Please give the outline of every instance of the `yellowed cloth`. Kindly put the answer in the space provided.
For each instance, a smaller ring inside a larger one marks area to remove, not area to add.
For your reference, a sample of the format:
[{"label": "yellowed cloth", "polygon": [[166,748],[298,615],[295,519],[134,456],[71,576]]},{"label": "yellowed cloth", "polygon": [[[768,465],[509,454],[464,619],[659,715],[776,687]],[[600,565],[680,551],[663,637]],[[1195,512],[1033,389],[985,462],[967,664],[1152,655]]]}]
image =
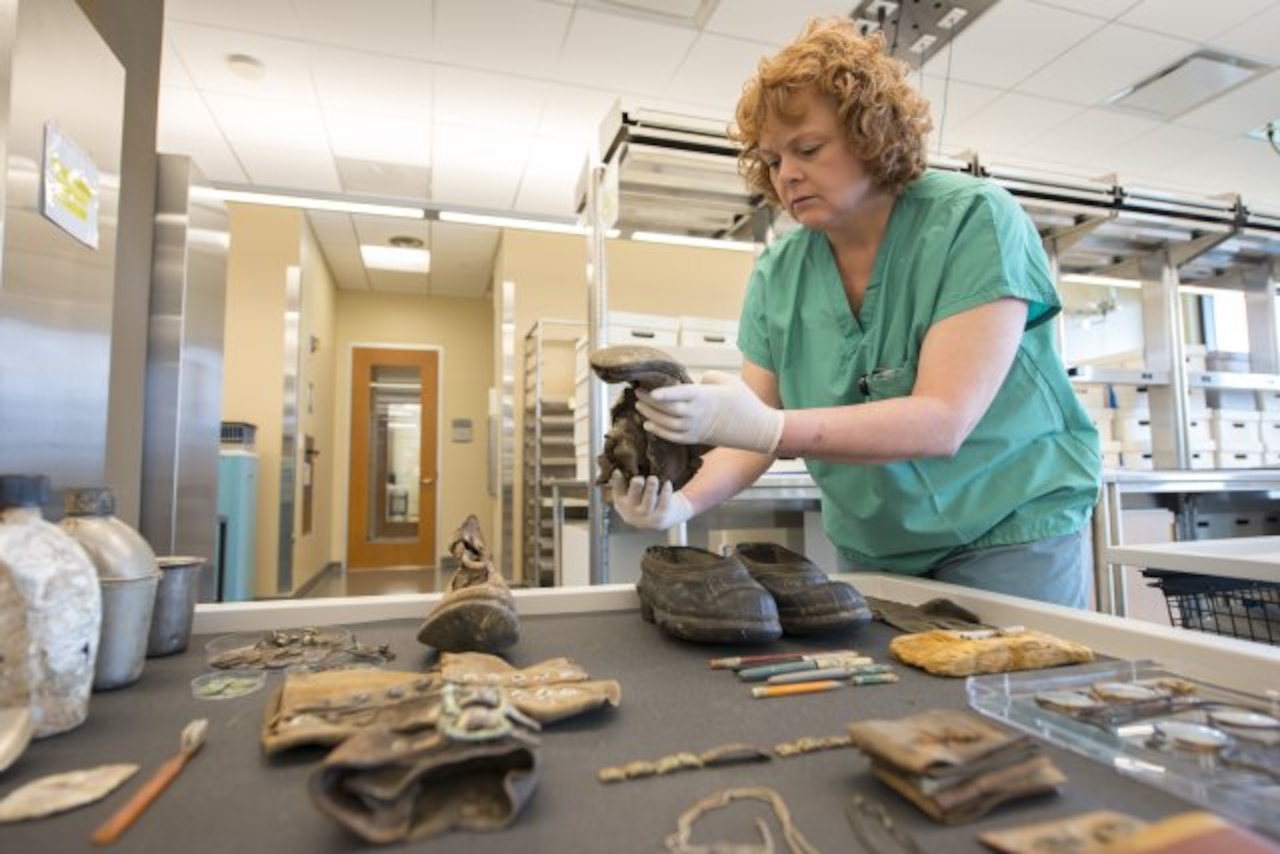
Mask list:
[{"label": "yellowed cloth", "polygon": [[1043,633],[1027,630],[976,639],[966,638],[955,632],[938,630],[898,636],[890,642],[890,653],[903,663],[920,668],[934,675],[960,677],[978,674],[1038,669],[1094,661],[1094,652],[1086,646]]}]

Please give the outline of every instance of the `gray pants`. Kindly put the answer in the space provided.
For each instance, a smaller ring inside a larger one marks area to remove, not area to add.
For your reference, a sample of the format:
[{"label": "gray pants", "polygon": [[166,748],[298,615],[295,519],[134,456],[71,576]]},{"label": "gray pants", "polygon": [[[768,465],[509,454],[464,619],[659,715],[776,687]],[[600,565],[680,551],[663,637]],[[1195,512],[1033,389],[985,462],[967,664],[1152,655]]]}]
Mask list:
[{"label": "gray pants", "polygon": [[[923,576],[949,583],[1083,609],[1087,608],[1093,575],[1093,557],[1091,545],[1090,527],[1086,525],[1080,532],[1028,543],[993,547],[966,552],[947,559]],[[841,554],[839,564],[841,572],[877,572],[882,570],[850,560]]]}]

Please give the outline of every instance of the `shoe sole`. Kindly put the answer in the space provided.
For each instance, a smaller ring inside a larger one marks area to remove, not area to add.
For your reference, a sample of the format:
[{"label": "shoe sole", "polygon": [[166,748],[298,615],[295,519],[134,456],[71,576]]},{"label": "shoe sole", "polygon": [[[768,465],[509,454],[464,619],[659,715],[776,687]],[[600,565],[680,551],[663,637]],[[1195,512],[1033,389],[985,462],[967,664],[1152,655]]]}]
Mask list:
[{"label": "shoe sole", "polygon": [[870,622],[872,618],[871,613],[837,614],[817,616],[805,618],[789,618],[784,614],[780,614],[780,620],[784,634],[796,636],[833,633],[841,631],[852,631],[860,628]]},{"label": "shoe sole", "polygon": [[748,644],[766,643],[781,638],[783,628],[777,623],[763,623],[745,624],[740,620],[722,619],[673,614],[657,609],[641,597],[641,617],[647,622],[653,623],[672,636],[693,642],[704,643]]},{"label": "shoe sole", "polygon": [[417,638],[420,642],[443,652],[488,651],[504,648],[519,641],[519,624],[517,615],[509,608],[492,602],[474,601],[444,606],[436,613],[431,614],[418,633]]}]

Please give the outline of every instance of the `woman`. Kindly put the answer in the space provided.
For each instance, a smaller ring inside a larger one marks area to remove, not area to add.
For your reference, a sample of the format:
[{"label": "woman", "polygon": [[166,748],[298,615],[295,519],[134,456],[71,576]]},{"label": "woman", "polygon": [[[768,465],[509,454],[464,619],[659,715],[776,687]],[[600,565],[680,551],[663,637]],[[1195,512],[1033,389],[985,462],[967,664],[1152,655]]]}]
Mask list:
[{"label": "woman", "polygon": [[824,526],[841,557],[841,569],[911,574],[1078,607],[1087,606],[1091,561],[1088,521],[1099,487],[1100,457],[1097,434],[1070,386],[1047,322],[1061,309],[1036,228],[1010,195],[989,181],[925,169],[925,138],[930,128],[927,105],[908,85],[906,66],[884,55],[880,38],[863,39],[846,19],[813,20],[797,40],[761,63],[737,106],[735,136],[741,144],[740,167],[750,187],[780,205],[802,226],[769,245],[755,265],[741,317],[738,345],[745,356],[742,378],[712,373],[701,383],[654,390],[638,404],[651,432],[675,442],[715,444],[698,475],[678,492],[652,478],[612,481],[613,503],[625,520],[639,527],[667,528],[722,502],[758,479],[776,456],[803,457],[822,494]]}]

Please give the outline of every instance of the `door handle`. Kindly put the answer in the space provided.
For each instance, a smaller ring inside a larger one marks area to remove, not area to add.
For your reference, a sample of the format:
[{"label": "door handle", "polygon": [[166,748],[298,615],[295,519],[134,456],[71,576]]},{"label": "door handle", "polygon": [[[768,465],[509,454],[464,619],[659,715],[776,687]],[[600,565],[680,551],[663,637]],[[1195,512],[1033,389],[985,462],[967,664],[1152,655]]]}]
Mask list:
[{"label": "door handle", "polygon": [[424,486],[433,484],[435,481],[435,477],[426,477],[421,479],[421,485],[425,485]]}]

